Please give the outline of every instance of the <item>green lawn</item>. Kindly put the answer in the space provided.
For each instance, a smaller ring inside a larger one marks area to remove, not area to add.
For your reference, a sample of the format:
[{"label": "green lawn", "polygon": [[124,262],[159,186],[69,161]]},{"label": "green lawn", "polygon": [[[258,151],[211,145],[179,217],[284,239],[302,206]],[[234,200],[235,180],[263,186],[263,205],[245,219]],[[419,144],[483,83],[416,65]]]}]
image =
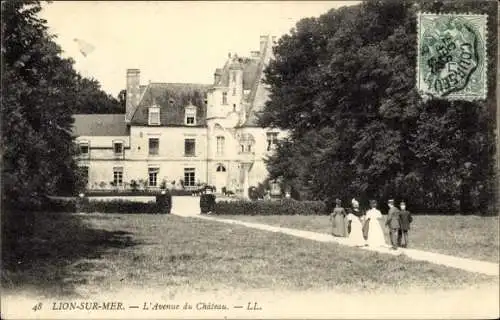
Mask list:
[{"label": "green lawn", "polygon": [[[495,262],[499,262],[499,217],[459,216],[439,216],[419,215],[414,217],[409,235],[410,247],[435,252],[469,258]],[[225,216],[219,218],[240,220],[267,224],[277,226],[300,229],[324,233],[330,233],[331,229],[328,216]],[[390,244],[388,233],[386,231],[386,241]]]},{"label": "green lawn", "polygon": [[282,234],[256,230],[245,227],[191,218],[185,218],[168,215],[92,215],[45,214],[37,216],[35,223],[37,227],[32,237],[24,240],[9,251],[3,253],[2,283],[7,292],[28,290],[44,297],[91,296],[133,288],[157,289],[166,292],[179,292],[189,290],[197,292],[232,289],[237,290],[267,289],[272,290],[316,290],[327,289],[345,293],[367,290],[377,292],[413,289],[464,288],[498,280],[494,277],[470,273],[424,262],[413,261],[403,256],[389,256],[328,243],[315,242]]}]

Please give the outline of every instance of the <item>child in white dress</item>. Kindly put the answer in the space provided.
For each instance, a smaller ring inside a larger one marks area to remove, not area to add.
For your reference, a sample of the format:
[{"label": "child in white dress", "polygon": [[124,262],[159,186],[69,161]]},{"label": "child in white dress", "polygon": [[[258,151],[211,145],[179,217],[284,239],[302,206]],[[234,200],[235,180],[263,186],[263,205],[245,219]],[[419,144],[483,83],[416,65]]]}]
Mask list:
[{"label": "child in white dress", "polygon": [[366,222],[369,223],[368,240],[368,246],[375,247],[386,246],[384,234],[381,223],[382,216],[381,212],[377,208],[377,203],[375,200],[371,200],[370,203],[371,209],[367,211],[366,215],[366,219],[370,221]]}]

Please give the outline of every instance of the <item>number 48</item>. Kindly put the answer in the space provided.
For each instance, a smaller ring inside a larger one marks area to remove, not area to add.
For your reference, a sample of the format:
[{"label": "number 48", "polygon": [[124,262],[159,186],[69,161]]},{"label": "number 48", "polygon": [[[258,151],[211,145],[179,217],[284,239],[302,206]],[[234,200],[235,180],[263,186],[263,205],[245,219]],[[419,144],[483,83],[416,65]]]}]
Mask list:
[{"label": "number 48", "polygon": [[34,311],[36,311],[41,310],[42,306],[42,304],[40,301],[38,304],[34,305],[35,306],[31,309]]}]

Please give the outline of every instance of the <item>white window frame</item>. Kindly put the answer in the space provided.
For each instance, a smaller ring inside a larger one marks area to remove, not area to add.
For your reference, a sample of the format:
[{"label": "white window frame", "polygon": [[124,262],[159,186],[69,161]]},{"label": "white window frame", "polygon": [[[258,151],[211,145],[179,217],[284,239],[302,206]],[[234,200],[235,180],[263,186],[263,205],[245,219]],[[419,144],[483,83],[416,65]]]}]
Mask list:
[{"label": "white window frame", "polygon": [[[148,170],[148,186],[151,187],[156,187],[158,186],[159,168],[160,167],[149,167]],[[153,179],[151,178],[154,177]]]},{"label": "white window frame", "polygon": [[[152,156],[156,156],[159,155],[160,151],[160,139],[156,137],[149,137],[148,140],[148,155]],[[154,153],[150,152],[154,149],[151,149],[151,142],[152,140],[156,140],[158,142],[157,146],[156,153]]]},{"label": "white window frame", "polygon": [[[195,157],[196,155],[196,139],[194,138],[185,138],[184,141],[184,156],[187,157]],[[186,148],[188,140],[194,142],[193,151],[192,155],[187,153],[187,148]]]},{"label": "white window frame", "polygon": [[[124,142],[121,140],[114,140],[113,143],[113,152],[115,156],[123,156],[124,154]],[[116,145],[120,145],[121,150],[120,152],[116,152]]]},{"label": "white window frame", "polygon": [[[196,123],[196,118],[194,116],[188,115],[187,117],[186,115],[186,120],[185,124],[188,125],[195,125]],[[189,120],[191,119],[192,121]]]},{"label": "white window frame", "polygon": [[[191,167],[187,168],[184,168],[184,186],[192,187],[196,185],[196,169]],[[192,173],[192,177],[191,175]]]},{"label": "white window frame", "polygon": [[[82,158],[89,158],[90,156],[90,143],[87,141],[80,141],[79,143],[78,141],[79,156]],[[87,148],[87,152],[85,153],[82,152],[82,147],[86,147]]]},{"label": "white window frame", "polygon": [[223,136],[217,136],[216,139],[216,151],[217,155],[221,156],[224,155],[225,141],[225,137]]},{"label": "white window frame", "polygon": [[[197,110],[195,106],[190,105],[185,108],[185,125],[192,126],[196,125],[196,116]],[[189,123],[188,119],[189,119],[192,118],[192,123]]]},{"label": "white window frame", "polygon": [[153,106],[148,108],[148,124],[151,125],[160,125],[161,120],[160,119],[160,108],[157,106]]},{"label": "white window frame", "polygon": [[115,186],[123,186],[123,167],[114,167],[113,170],[113,181],[115,184]]}]

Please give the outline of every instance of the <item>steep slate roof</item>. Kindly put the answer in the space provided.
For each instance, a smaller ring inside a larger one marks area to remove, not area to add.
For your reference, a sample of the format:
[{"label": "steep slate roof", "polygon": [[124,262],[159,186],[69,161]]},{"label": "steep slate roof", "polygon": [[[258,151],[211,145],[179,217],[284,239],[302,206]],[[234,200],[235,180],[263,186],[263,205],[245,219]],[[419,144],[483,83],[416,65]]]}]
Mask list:
[{"label": "steep slate roof", "polygon": [[129,130],[125,122],[124,114],[73,114],[74,121],[73,128],[73,133],[77,136],[125,136],[129,134]]},{"label": "steep slate roof", "polygon": [[197,84],[173,83],[150,83],[147,87],[137,108],[131,120],[131,125],[137,125],[148,126],[148,108],[155,104],[160,106],[160,126],[184,126],[185,107],[191,103],[197,107],[196,126],[206,126],[206,107],[204,102],[207,90],[211,85]]},{"label": "steep slate roof", "polygon": [[[254,84],[255,79],[258,73],[259,61],[253,59],[241,57],[242,58],[237,58],[236,64],[243,69],[243,90],[251,90]],[[228,87],[229,85],[230,74],[229,70],[232,63],[227,62],[221,70],[221,76],[220,81],[214,84],[214,86],[219,86]]]}]

